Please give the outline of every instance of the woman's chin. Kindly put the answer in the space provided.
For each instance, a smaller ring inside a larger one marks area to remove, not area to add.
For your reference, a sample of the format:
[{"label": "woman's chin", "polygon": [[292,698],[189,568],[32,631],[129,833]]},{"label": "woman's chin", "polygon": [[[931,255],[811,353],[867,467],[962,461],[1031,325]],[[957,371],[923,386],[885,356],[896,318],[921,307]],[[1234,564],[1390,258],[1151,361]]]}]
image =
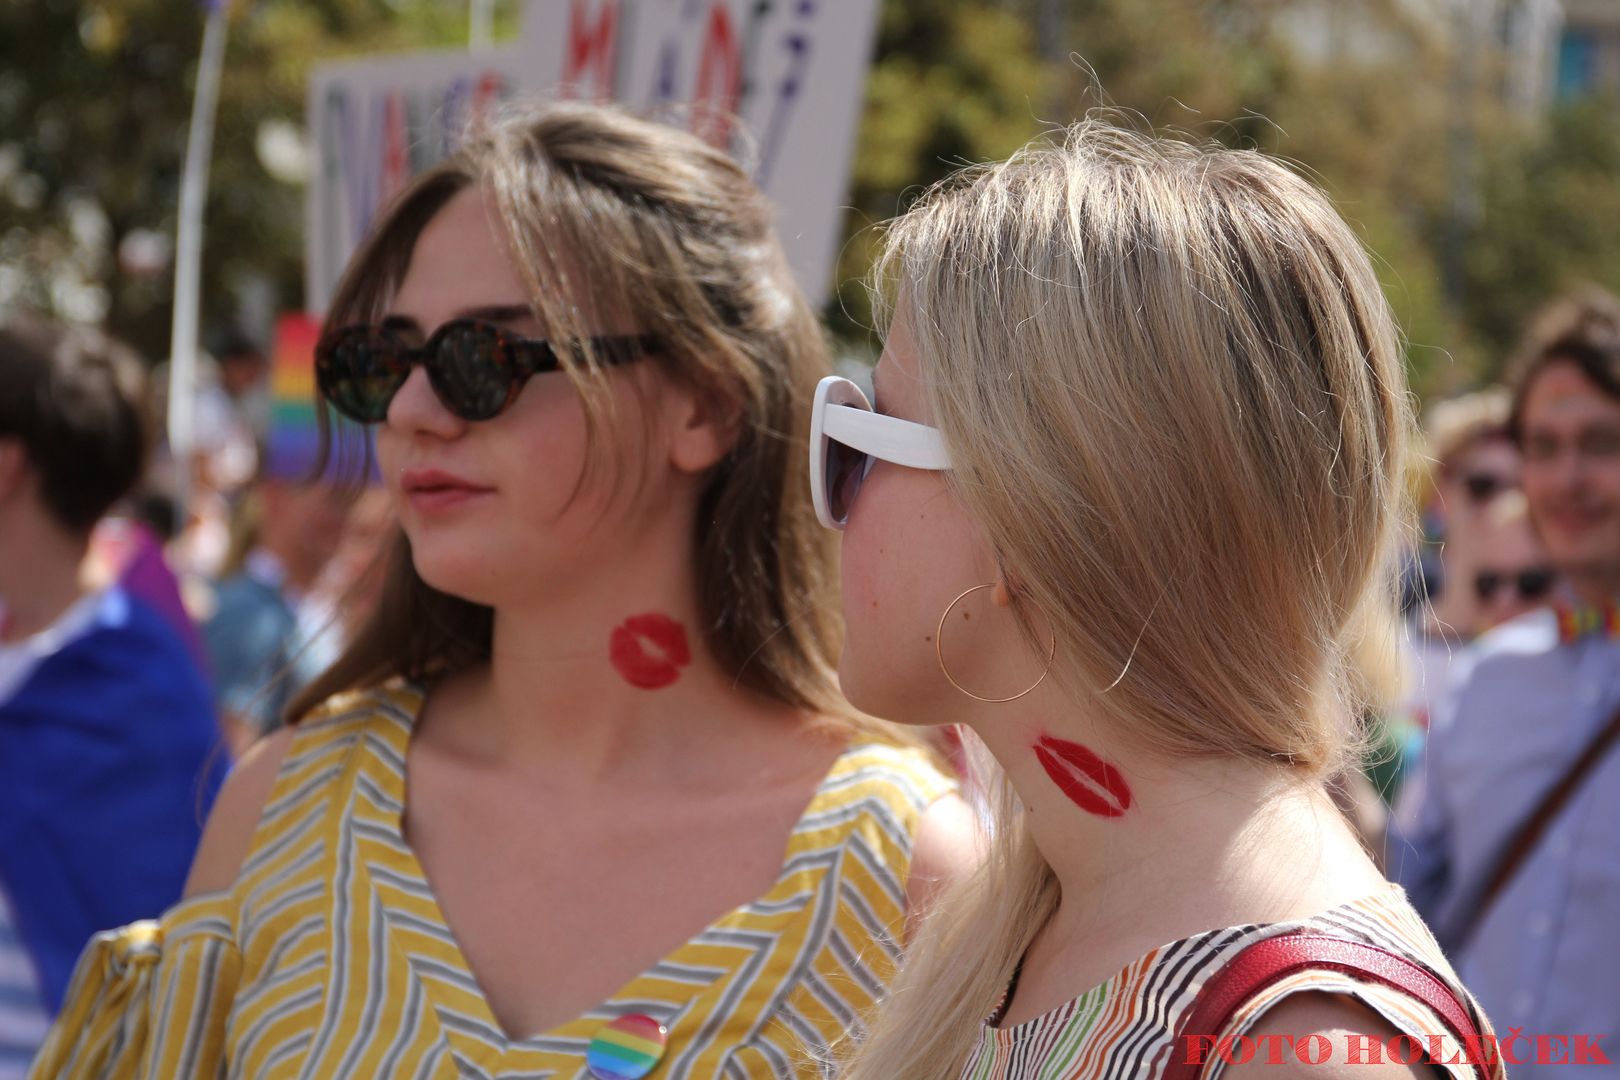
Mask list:
[{"label": "woman's chin", "polygon": [[479,557],[477,553],[464,550],[439,553],[413,545],[412,556],[416,572],[423,582],[437,591],[472,603],[493,606],[500,595],[499,574],[491,570],[504,564],[492,557]]},{"label": "woman's chin", "polygon": [[926,726],[938,722],[920,714],[917,708],[918,698],[894,677],[894,672],[881,670],[881,666],[864,659],[853,659],[847,647],[838,668],[841,691],[850,704],[863,713],[905,726]]}]

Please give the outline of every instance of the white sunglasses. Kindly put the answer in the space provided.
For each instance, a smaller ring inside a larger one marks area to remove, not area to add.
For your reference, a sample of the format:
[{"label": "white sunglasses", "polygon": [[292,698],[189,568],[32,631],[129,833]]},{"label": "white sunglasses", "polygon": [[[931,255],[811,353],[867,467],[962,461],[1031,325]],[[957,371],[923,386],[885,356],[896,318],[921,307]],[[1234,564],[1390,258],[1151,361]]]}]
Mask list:
[{"label": "white sunglasses", "polygon": [[846,378],[827,376],[818,383],[813,404],[809,449],[812,498],[819,521],[828,528],[843,529],[860,487],[877,459],[917,469],[949,470],[950,464],[943,439],[938,429],[903,419],[875,413],[860,387]]}]

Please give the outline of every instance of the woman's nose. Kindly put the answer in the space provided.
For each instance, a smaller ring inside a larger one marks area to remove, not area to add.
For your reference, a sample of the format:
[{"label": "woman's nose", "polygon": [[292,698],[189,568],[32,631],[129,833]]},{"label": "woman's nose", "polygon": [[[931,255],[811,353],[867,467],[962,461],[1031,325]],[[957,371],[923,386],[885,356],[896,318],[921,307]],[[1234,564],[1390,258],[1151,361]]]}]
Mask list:
[{"label": "woman's nose", "polygon": [[391,401],[386,416],[386,424],[403,433],[431,434],[443,438],[453,438],[465,428],[466,422],[457,417],[446,408],[433,390],[425,367],[419,365],[414,367]]}]

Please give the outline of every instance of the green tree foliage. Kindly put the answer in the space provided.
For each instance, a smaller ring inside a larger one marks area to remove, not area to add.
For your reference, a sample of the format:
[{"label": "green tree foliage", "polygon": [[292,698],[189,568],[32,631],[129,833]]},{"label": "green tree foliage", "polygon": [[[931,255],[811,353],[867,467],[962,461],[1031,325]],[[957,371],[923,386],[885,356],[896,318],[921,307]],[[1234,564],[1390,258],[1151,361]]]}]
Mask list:
[{"label": "green tree foliage", "polygon": [[1620,292],[1620,122],[1613,102],[1577,101],[1555,108],[1544,127],[1517,134],[1486,146],[1481,167],[1481,215],[1465,246],[1463,320],[1493,346],[1480,372],[1493,377],[1530,315],[1546,298],[1581,282],[1597,282]]},{"label": "green tree foliage", "polygon": [[1003,158],[1040,131],[1039,111],[1052,83],[1051,71],[1035,55],[1035,30],[1027,18],[1000,5],[949,0],[913,0],[884,4],[856,149],[848,226],[838,268],[840,287],[827,315],[834,332],[855,349],[872,344],[865,334],[872,321],[864,279],[881,236],[880,223],[903,210],[907,196],[946,176],[957,165]]},{"label": "green tree foliage", "polygon": [[[168,353],[173,266],[161,256],[175,233],[179,180],[206,9],[197,0],[9,0],[0,6],[0,300],[57,308],[67,315],[96,319],[155,359]],[[213,323],[236,308],[235,294],[250,277],[268,279],[282,303],[295,306],[301,296],[302,190],[268,173],[258,148],[267,121],[302,123],[306,76],[312,61],[348,53],[466,44],[465,6],[432,0],[236,0],[221,89],[206,215],[203,310]],[[149,273],[136,266],[155,252],[160,263]]]},{"label": "green tree foliage", "polygon": [[[1309,0],[885,0],[857,149],[837,298],[827,313],[834,330],[852,349],[870,348],[870,311],[861,281],[881,236],[880,223],[958,165],[1001,158],[1030,138],[1106,102],[1137,113],[1149,124],[1280,154],[1323,183],[1375,252],[1392,302],[1409,336],[1414,384],[1424,393],[1448,392],[1495,376],[1529,310],[1575,280],[1620,286],[1620,126],[1612,103],[1565,104],[1535,123],[1516,118],[1496,104],[1489,60],[1464,83],[1442,25],[1420,22],[1400,0],[1320,0],[1351,33],[1330,35],[1326,52],[1302,53],[1288,23]],[[174,231],[178,182],[204,10],[195,0],[10,0],[0,5],[0,305],[12,297],[105,321],[156,358],[167,352],[172,271],[157,254]],[[468,8],[458,0],[235,0],[208,207],[204,310],[214,323],[235,309],[247,281],[268,281],[283,307],[301,298],[302,188],[268,170],[263,145],[277,125],[301,125],[310,65],[334,55],[465,45]],[[514,31],[521,0],[498,3],[499,30]]]},{"label": "green tree foliage", "polygon": [[[1424,22],[1395,0],[1330,0],[1338,30],[1315,55],[1303,55],[1289,19],[1307,5],[1297,0],[913,0],[887,5],[857,156],[851,231],[840,269],[847,280],[865,269],[878,235],[870,226],[903,205],[906,190],[936,179],[957,163],[995,159],[1052,124],[1067,123],[1106,103],[1157,127],[1281,155],[1325,187],[1371,248],[1408,341],[1413,384],[1424,395],[1449,392],[1496,377],[1528,312],[1575,280],[1591,279],[1620,287],[1620,158],[1620,125],[1611,103],[1562,106],[1540,124],[1515,117],[1499,103],[1500,74],[1487,52],[1465,69],[1445,23]],[[868,313],[860,290],[845,285],[832,324],[846,334],[858,335]]]}]

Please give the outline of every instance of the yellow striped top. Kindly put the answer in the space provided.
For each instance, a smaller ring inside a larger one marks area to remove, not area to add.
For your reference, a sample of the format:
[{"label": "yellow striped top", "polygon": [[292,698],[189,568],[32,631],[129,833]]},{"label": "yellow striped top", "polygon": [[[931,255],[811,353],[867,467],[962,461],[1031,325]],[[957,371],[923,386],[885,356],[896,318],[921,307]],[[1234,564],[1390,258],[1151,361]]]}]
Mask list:
[{"label": "yellow striped top", "polygon": [[779,877],[767,894],[721,917],[586,1015],[534,1037],[507,1040],[482,996],[403,834],[406,750],[421,693],[402,683],[339,697],[298,725],[240,873],[231,889],[184,901],[161,918],[97,935],[80,959],[61,1014],[31,1073],[36,1078],[314,1077],[507,1078],[587,1078],[586,1048],[607,1023],[626,1014],[644,1014],[669,1027],[668,1046],[653,1078],[752,1078],[820,1075],[817,1052],[852,1028],[880,998],[896,967],[912,841],[926,806],[952,786],[921,752],[862,737],[841,753],[795,827]]}]

